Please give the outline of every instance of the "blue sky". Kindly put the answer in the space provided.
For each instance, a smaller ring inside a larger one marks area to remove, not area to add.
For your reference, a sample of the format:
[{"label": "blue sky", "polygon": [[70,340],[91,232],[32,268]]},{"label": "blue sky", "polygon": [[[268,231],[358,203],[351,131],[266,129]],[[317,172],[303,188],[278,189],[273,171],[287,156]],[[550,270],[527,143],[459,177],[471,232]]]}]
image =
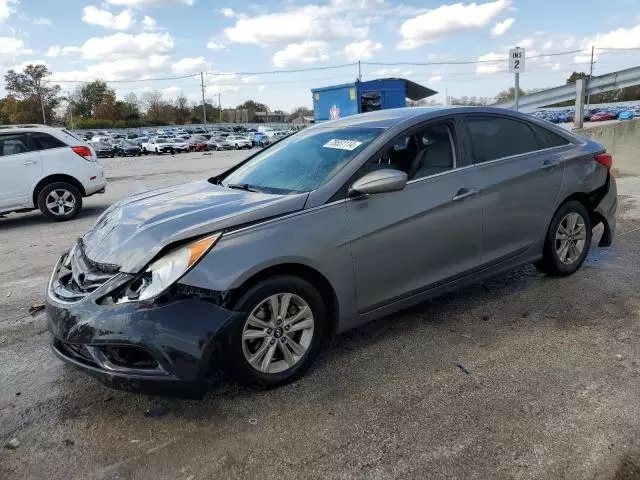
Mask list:
[{"label": "blue sky", "polygon": [[[440,93],[434,99],[444,101],[445,92],[453,96],[492,96],[513,84],[513,76],[506,73],[507,48],[517,45],[526,48],[528,59],[520,83],[524,89],[552,87],[561,84],[573,70],[588,70],[590,46],[612,49],[640,48],[640,2],[636,0],[484,0],[459,2],[442,0],[289,0],[280,1],[134,0],[78,1],[0,0],[0,71],[37,61],[46,62],[65,91],[74,89],[82,80],[109,80],[120,96],[133,92],[139,96],[150,89],[161,90],[168,100],[183,92],[192,101],[200,99],[200,77],[124,83],[131,80],[176,77],[205,71],[206,97],[217,103],[219,92],[224,107],[234,106],[249,98],[267,103],[272,108],[288,109],[311,105],[311,88],[353,81],[357,74],[357,66],[293,73],[285,70],[333,66],[357,62],[398,63],[483,61],[477,64],[429,65],[362,65],[363,80],[388,76],[404,77],[427,85]],[[640,51],[597,50],[594,75],[639,65]],[[562,56],[551,54],[579,50]],[[276,70],[277,74],[258,74]]]}]

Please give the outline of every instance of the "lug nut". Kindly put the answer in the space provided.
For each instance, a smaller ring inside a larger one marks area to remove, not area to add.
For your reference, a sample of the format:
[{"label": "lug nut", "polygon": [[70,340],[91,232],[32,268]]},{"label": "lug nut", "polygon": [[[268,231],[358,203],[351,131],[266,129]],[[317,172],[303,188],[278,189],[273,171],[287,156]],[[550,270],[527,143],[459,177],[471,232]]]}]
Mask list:
[{"label": "lug nut", "polygon": [[270,328],[268,329],[267,330],[267,334],[271,334],[272,333],[272,329]]},{"label": "lug nut", "polygon": [[277,325],[279,325],[283,322],[281,321],[283,320],[279,319],[276,321]]},{"label": "lug nut", "polygon": [[271,339],[270,342],[271,345],[275,344],[276,340],[275,339]]},{"label": "lug nut", "polygon": [[285,328],[286,331],[290,330],[290,325],[286,325]]},{"label": "lug nut", "polygon": [[282,336],[284,337],[281,337],[281,341],[282,343],[286,343],[286,337]]}]

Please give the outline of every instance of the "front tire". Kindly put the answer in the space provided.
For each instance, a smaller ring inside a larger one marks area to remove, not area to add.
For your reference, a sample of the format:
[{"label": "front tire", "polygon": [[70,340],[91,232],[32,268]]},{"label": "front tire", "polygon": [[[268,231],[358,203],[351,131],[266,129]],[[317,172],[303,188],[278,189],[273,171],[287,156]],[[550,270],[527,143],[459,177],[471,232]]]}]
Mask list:
[{"label": "front tire", "polygon": [[70,220],[76,217],[82,208],[82,196],[79,190],[74,186],[68,183],[62,182],[55,182],[45,186],[39,193],[37,200],[38,207],[45,216],[52,220],[57,222]]},{"label": "front tire", "polygon": [[582,203],[574,200],[562,204],[556,212],[550,224],[545,240],[543,250],[543,258],[535,264],[538,270],[548,275],[557,277],[568,276],[576,272],[585,260],[591,245],[592,237],[592,225],[588,211]]},{"label": "front tire", "polygon": [[268,388],[277,387],[291,382],[301,377],[310,367],[320,351],[328,322],[325,303],[318,290],[309,282],[296,276],[277,276],[260,282],[244,294],[234,307],[235,311],[247,312],[231,327],[225,350],[230,359],[230,372],[240,383]]}]

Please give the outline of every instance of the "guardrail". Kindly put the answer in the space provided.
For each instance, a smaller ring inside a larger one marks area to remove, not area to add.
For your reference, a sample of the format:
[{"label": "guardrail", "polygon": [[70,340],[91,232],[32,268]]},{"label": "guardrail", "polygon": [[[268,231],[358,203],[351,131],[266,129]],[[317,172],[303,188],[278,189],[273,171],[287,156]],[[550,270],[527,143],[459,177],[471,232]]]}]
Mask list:
[{"label": "guardrail", "polygon": [[[622,88],[633,86],[640,84],[640,67],[635,67],[628,69],[614,72],[600,76],[594,77],[587,81],[586,90],[586,94],[592,95]],[[576,98],[576,84],[572,83],[565,85],[549,89],[520,97],[519,102],[519,111],[530,111],[536,108],[574,99]],[[515,108],[515,102],[513,100],[492,105],[491,106],[511,109]]]}]

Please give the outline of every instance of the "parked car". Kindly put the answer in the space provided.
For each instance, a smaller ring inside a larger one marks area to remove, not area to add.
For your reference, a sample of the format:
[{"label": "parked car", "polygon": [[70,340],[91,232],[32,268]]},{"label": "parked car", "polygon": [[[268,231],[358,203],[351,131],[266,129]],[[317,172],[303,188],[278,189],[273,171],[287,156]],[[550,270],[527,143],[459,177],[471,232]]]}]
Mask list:
[{"label": "parked car", "polygon": [[168,138],[167,137],[167,142],[171,145],[174,151],[178,153],[184,152],[188,152],[189,150],[189,144],[184,140],[180,138],[172,137]]},{"label": "parked car", "polygon": [[36,125],[24,126],[0,126],[0,213],[29,211],[38,208],[49,218],[55,221],[65,221],[76,217],[81,210],[84,197],[104,192],[106,181],[103,170],[94,150],[89,144],[63,129]]},{"label": "parked car", "polygon": [[463,107],[435,109],[411,108],[366,113],[307,128],[212,178],[135,195],[108,208],[94,226],[58,260],[48,287],[46,309],[55,355],[113,387],[182,394],[201,385],[212,364],[229,370],[240,382],[274,387],[300,378],[315,360],[327,334],[341,332],[460,287],[530,262],[550,276],[569,276],[580,268],[591,246],[593,226],[604,224],[599,246],[609,246],[615,236],[616,182],[610,174],[612,159],[602,145],[526,115],[504,109]]},{"label": "parked car", "polygon": [[141,147],[144,154],[152,153],[159,154],[165,153],[169,153],[173,154],[175,149],[173,143],[169,142],[169,140],[165,138],[153,138],[146,142],[142,143]]},{"label": "parked car", "polygon": [[116,150],[114,146],[109,143],[105,142],[90,142],[90,144],[94,149],[98,158],[106,158],[108,157],[113,158],[116,154]]},{"label": "parked car", "polygon": [[140,156],[142,152],[141,147],[137,144],[133,142],[122,140],[116,145],[115,150],[117,155],[122,156]]},{"label": "parked car", "polygon": [[229,135],[225,137],[225,141],[230,148],[241,149],[248,149],[252,148],[252,141],[247,138],[243,136],[237,135]]},{"label": "parked car", "polygon": [[616,115],[606,111],[601,111],[596,113],[592,114],[591,119],[592,122],[601,121],[613,120],[616,119]]},{"label": "parked car", "polygon": [[230,145],[226,143],[223,137],[214,137],[212,136],[207,142],[207,144],[208,150],[212,150],[216,151],[221,150],[229,150],[231,149]]},{"label": "parked car", "polygon": [[194,151],[198,152],[207,151],[208,149],[208,144],[206,139],[200,137],[192,136],[187,142],[190,151]]},{"label": "parked car", "polygon": [[623,110],[625,111],[621,111],[618,115],[618,119],[621,120],[632,120],[634,117],[634,113],[633,111]]},{"label": "parked car", "polygon": [[269,145],[271,142],[271,138],[263,133],[255,132],[256,133],[251,133],[249,137],[252,141],[252,145],[256,147],[263,147]]}]

